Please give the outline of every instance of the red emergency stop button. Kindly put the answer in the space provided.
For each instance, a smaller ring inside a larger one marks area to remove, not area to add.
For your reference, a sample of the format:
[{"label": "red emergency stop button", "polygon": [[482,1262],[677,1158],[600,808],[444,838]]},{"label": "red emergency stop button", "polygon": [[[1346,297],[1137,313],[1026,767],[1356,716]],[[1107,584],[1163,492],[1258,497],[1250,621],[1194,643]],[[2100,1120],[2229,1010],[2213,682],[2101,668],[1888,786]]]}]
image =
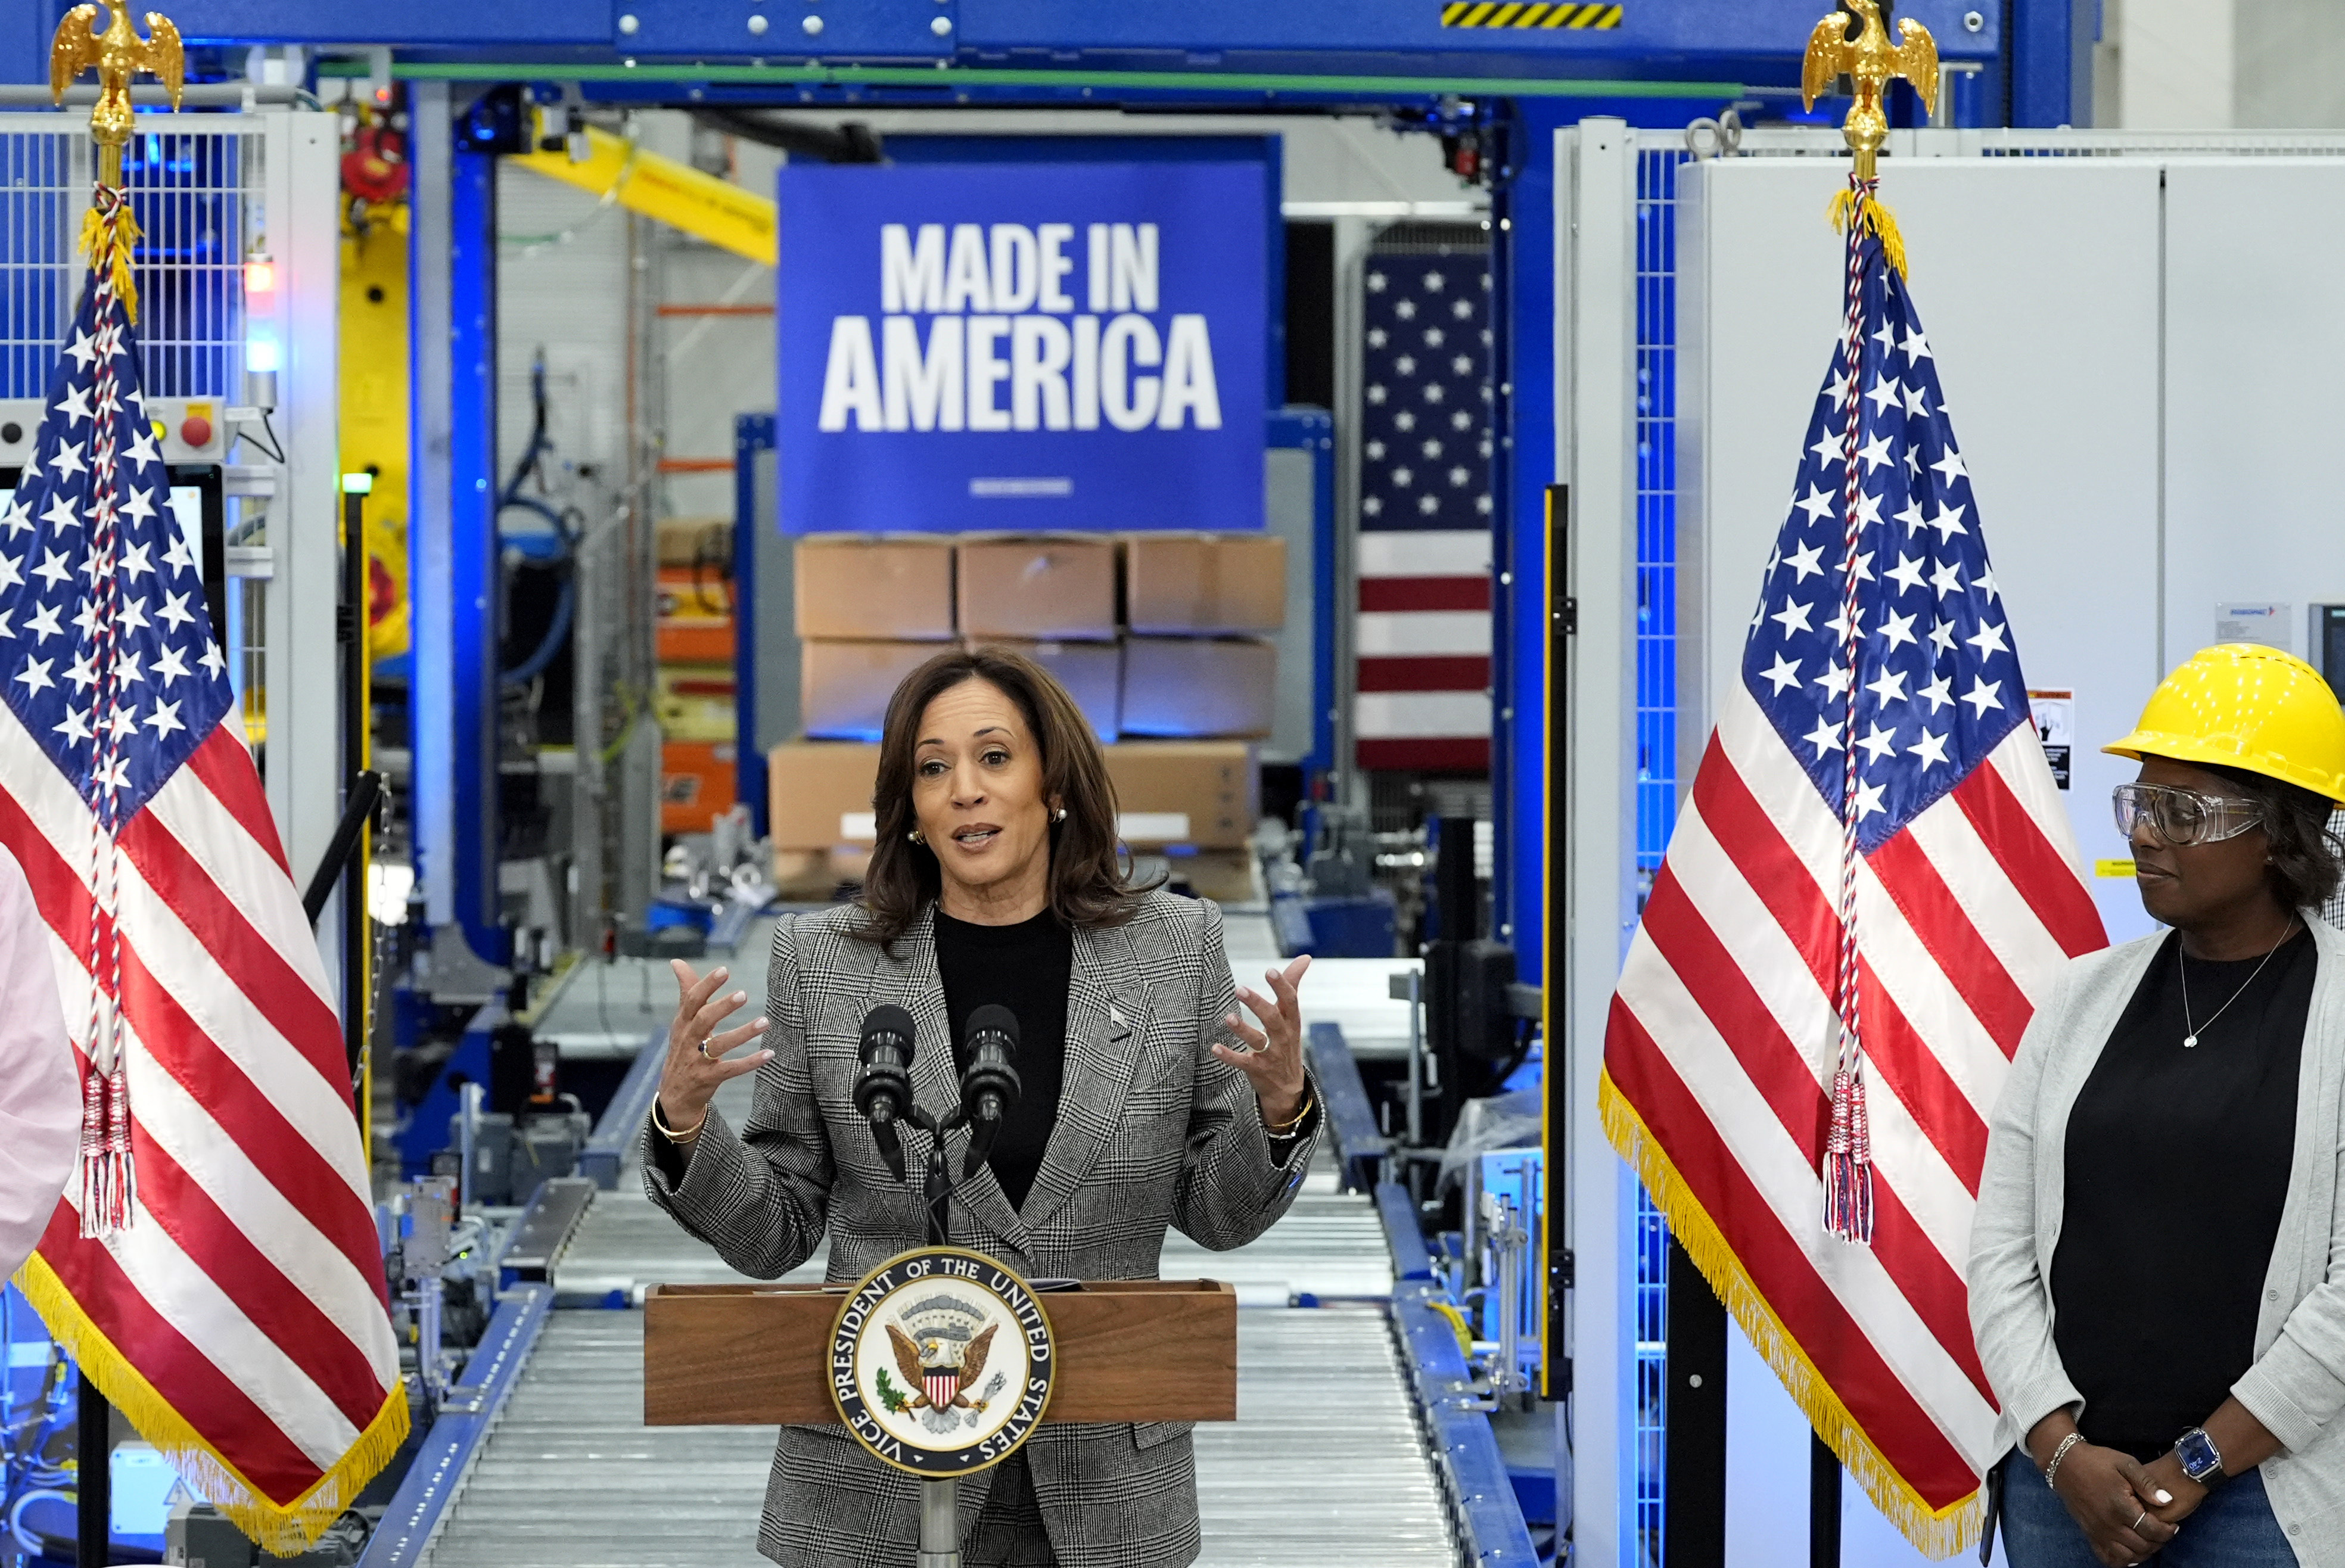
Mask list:
[{"label": "red emergency stop button", "polygon": [[213,436],[213,426],[209,420],[201,416],[190,416],[182,422],[179,431],[180,440],[190,448],[201,448],[208,445]]}]

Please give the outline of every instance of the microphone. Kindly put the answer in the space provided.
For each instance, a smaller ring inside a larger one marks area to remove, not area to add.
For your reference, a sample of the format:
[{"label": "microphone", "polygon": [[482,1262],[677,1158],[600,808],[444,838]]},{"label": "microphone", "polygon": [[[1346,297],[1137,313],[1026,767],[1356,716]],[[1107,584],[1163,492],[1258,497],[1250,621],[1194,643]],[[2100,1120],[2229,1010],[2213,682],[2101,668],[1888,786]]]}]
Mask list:
[{"label": "microphone", "polygon": [[861,1066],[851,1094],[856,1109],[871,1124],[875,1141],[892,1175],[900,1181],[904,1174],[902,1150],[896,1122],[907,1118],[914,1105],[909,1070],[913,1057],[916,1026],[909,1012],[898,1005],[884,1005],[872,1009],[863,1021],[858,1053]]},{"label": "microphone", "polygon": [[1019,1100],[1022,1087],[1014,1064],[1020,1043],[1019,1025],[1013,1013],[998,1004],[978,1007],[968,1018],[965,1038],[967,1065],[961,1074],[962,1108],[972,1131],[964,1166],[964,1179],[985,1161],[1008,1111]]}]

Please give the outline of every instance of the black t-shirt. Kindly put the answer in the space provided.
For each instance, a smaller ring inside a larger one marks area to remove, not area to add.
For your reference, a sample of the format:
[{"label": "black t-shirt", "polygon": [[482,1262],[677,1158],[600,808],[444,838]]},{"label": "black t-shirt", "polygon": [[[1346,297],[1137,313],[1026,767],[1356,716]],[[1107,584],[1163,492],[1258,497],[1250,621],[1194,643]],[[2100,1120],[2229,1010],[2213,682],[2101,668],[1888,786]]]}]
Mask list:
[{"label": "black t-shirt", "polygon": [[1020,1043],[1015,1062],[1022,1089],[994,1143],[988,1162],[1013,1208],[1021,1208],[1040,1167],[1056,1119],[1063,1077],[1066,1013],[1072,960],[1072,932],[1049,910],[1014,926],[984,926],[958,920],[938,909],[934,939],[958,1071],[966,1066],[965,1033],[969,1014],[988,1004],[1005,1006],[1019,1020]]},{"label": "black t-shirt", "polygon": [[[2309,933],[2299,929],[2257,974],[2261,956],[2222,963],[2184,958],[2178,934],[2162,945],[2072,1108],[2066,1135],[2065,1212],[2052,1271],[2056,1344],[2069,1377],[2086,1401],[2080,1426],[2087,1441],[2152,1460],[2215,1411],[2251,1364],[2264,1284],[2291,1169],[2301,1048],[2318,958]],[[2182,971],[2199,1043],[2188,1048]]]}]

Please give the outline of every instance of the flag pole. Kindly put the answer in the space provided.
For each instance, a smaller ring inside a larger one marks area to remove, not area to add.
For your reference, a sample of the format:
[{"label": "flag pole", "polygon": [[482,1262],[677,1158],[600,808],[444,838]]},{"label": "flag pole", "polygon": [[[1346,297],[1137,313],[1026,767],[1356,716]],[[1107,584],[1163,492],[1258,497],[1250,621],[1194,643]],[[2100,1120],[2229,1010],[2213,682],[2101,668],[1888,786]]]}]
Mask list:
[{"label": "flag pole", "polygon": [[1841,1568],[1842,1468],[1839,1459],[1821,1436],[1812,1434],[1810,1487],[1810,1538],[1809,1568]]},{"label": "flag pole", "polygon": [[[101,90],[91,117],[91,133],[98,149],[97,190],[81,238],[95,273],[111,275],[128,311],[136,311],[129,266],[137,229],[122,187],[123,151],[132,129],[129,82],[144,70],[166,84],[174,107],[178,106],[184,75],[182,48],[177,28],[159,13],[147,14],[148,37],[141,40],[131,26],[127,7],[117,0],[108,27],[101,34],[95,26],[97,6],[82,4],[66,14],[53,35],[50,66],[53,98],[61,103],[65,89],[86,68],[96,68]],[[78,1568],[108,1568],[111,1559],[111,1503],[112,1405],[85,1366],[77,1368],[76,1456],[76,1558]],[[94,1037],[86,1043],[95,1064],[100,1043]],[[83,1158],[94,1157],[86,1138]]]},{"label": "flag pole", "polygon": [[[1806,106],[1844,76],[1854,99],[1842,128],[1853,159],[1848,187],[1836,194],[1829,212],[1846,237],[1843,339],[1840,373],[1845,379],[1843,582],[1841,599],[1844,670],[1842,850],[1839,910],[1841,949],[1837,980],[1838,1046],[1821,1176],[1827,1233],[1849,1243],[1870,1246],[1873,1235],[1873,1206],[1860,1003],[1856,895],[1860,809],[1857,774],[1860,529],[1860,420],[1867,341],[1860,329],[1866,238],[1878,242],[1883,263],[1902,274],[1905,259],[1896,226],[1875,198],[1879,151],[1886,139],[1885,91],[1890,81],[1903,76],[1934,111],[1938,86],[1937,49],[1927,29],[1910,18],[1900,20],[1893,45],[1879,0],[1842,0],[1840,8],[1815,24],[1802,60],[1802,96]],[[1840,1568],[1842,1464],[1819,1431],[1811,1435],[1809,1568]]]}]

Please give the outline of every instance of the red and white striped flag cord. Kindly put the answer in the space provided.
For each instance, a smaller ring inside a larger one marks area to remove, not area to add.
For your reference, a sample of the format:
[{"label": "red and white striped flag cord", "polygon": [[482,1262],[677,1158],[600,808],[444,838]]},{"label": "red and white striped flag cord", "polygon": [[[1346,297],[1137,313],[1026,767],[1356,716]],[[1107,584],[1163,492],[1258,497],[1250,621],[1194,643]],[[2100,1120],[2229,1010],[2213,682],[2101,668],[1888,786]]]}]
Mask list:
[{"label": "red and white striped flag cord", "polygon": [[[91,812],[91,921],[86,966],[92,985],[79,1165],[79,1234],[86,1239],[104,1239],[128,1228],[137,1199],[120,1012],[121,941],[118,915],[120,851],[116,837],[121,826],[113,793],[121,786],[121,730],[115,722],[120,693],[120,672],[110,654],[118,596],[116,478],[118,454],[109,440],[92,442],[92,560],[98,564],[92,586],[96,645],[93,719],[98,737],[94,775],[107,800]],[[100,430],[108,429],[120,406],[117,342],[100,342],[94,398]],[[127,190],[96,186],[93,203],[104,223],[92,248],[120,243],[111,217],[127,200]],[[102,303],[115,292],[117,267],[94,253],[93,276]]]},{"label": "red and white striped flag cord", "polygon": [[1872,1172],[1860,1020],[1857,921],[1858,817],[1857,670],[1861,640],[1857,606],[1863,354],[1862,236],[1877,182],[1852,174],[1845,249],[1843,494],[1844,532],[1842,608],[1846,707],[1843,726],[1844,784],[1841,805],[1842,858],[1839,905],[1841,937],[1837,979],[1838,1057],[1832,1085],[1830,1121],[1822,1160],[1823,1224],[1829,1235],[1869,1247],[1873,1238]]}]

